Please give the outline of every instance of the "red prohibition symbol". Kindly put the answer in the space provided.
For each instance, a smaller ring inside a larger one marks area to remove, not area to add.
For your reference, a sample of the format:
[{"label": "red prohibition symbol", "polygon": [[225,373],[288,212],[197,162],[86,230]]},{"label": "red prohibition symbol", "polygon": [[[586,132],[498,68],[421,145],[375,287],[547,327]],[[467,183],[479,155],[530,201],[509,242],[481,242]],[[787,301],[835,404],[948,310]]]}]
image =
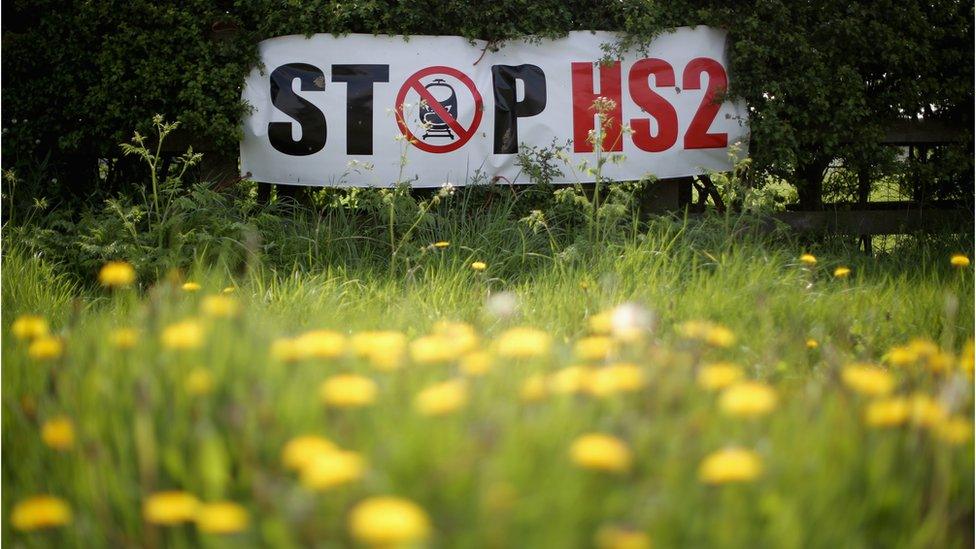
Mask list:
[{"label": "red prohibition symbol", "polygon": [[[482,117],[483,101],[472,80],[459,70],[445,66],[431,66],[416,72],[407,79],[399,91],[395,101],[396,119],[401,132],[413,145],[424,151],[432,153],[446,153],[456,150],[468,142],[478,128]],[[447,127],[442,130],[450,137],[452,129],[456,137],[452,142],[441,145],[427,143],[413,134],[405,122],[403,107],[407,95],[410,90],[417,92],[426,105]],[[457,120],[456,98],[453,114],[421,83],[421,79],[432,75],[448,75],[460,81],[470,92],[474,100],[474,116],[470,125],[467,129]]]}]

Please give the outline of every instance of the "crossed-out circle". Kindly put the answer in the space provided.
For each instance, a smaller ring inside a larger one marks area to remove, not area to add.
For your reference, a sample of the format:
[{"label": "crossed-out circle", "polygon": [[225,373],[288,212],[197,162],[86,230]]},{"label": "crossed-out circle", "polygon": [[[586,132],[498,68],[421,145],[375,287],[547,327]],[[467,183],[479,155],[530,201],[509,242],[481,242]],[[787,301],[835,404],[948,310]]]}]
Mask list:
[{"label": "crossed-out circle", "polygon": [[[406,79],[395,100],[396,120],[402,134],[415,146],[424,151],[432,153],[444,153],[453,151],[461,147],[468,142],[478,128],[482,117],[483,105],[482,97],[469,77],[459,70],[445,66],[431,66],[418,71]],[[440,145],[429,144],[416,137],[406,124],[403,111],[403,106],[407,93],[411,90],[415,91],[427,104],[457,135],[457,139],[448,144]],[[435,74],[444,74],[456,78],[470,91],[474,101],[474,115],[470,127],[464,128],[457,119],[450,115],[444,108],[421,83],[420,79]]]}]

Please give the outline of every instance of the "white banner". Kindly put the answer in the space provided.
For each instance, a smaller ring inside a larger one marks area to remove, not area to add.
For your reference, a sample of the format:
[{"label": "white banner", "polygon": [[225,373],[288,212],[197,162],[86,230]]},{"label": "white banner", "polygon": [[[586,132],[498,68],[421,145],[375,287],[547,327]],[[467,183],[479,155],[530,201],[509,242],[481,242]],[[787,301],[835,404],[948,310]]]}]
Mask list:
[{"label": "white banner", "polygon": [[574,32],[559,40],[507,42],[499,51],[485,51],[486,42],[443,36],[316,35],[276,37],[259,43],[264,70],[256,69],[247,77],[243,98],[253,109],[245,119],[241,155],[241,172],[256,181],[311,186],[389,186],[404,180],[419,188],[497,179],[504,182],[529,183],[515,160],[520,144],[546,148],[554,142],[567,147],[557,162],[563,174],[555,183],[593,182],[593,176],[580,169],[583,160],[594,165],[593,131],[600,131],[594,100],[605,96],[603,150],[623,155],[621,161],[605,164],[603,174],[617,180],[635,180],[651,174],[660,178],[692,175],[730,168],[730,146],[744,151],[748,134],[747,111],[742,103],[716,102],[728,85],[725,31],[706,27],[683,27],[657,37],[644,52],[628,51],[618,63],[599,65],[604,45],[615,43],[616,35],[604,32]]}]

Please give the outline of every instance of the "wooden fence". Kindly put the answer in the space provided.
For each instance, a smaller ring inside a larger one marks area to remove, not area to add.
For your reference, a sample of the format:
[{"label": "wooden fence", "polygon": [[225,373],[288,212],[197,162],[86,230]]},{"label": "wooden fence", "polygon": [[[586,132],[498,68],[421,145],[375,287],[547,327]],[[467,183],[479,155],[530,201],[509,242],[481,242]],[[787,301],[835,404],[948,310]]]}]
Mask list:
[{"label": "wooden fence", "polygon": [[[803,211],[796,205],[787,205],[787,211],[771,215],[772,220],[785,224],[798,232],[860,236],[866,248],[870,249],[870,235],[905,234],[917,232],[948,231],[970,233],[974,232],[974,204],[961,201],[901,201],[869,202],[865,191],[862,201],[826,204],[818,211]],[[647,190],[642,200],[642,208],[650,213],[691,212],[693,216],[699,211],[710,193],[717,193],[707,177],[693,178],[689,177],[658,181]],[[908,148],[908,154],[917,157],[922,156],[933,147],[962,142],[966,139],[966,130],[936,121],[924,120],[907,120],[890,123],[882,144]],[[699,201],[693,200],[697,192]]]}]

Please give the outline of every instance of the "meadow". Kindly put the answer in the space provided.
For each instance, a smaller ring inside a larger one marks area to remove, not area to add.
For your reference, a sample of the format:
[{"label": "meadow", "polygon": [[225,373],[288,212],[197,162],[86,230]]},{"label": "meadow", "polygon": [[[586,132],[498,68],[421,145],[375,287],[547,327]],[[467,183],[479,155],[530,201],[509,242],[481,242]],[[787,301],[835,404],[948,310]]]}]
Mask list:
[{"label": "meadow", "polygon": [[308,238],[331,260],[280,270],[260,262],[196,261],[183,268],[148,276],[121,257],[76,276],[52,260],[7,238],[2,267],[3,541],[17,546],[270,547],[965,547],[973,545],[973,281],[971,240],[949,236],[904,238],[871,257],[841,239],[809,240],[760,230],[732,216],[699,222],[663,219],[634,225],[614,238],[587,233],[567,247],[536,231],[485,214],[461,225],[425,224],[408,238],[412,260],[404,267],[357,261],[355,240]]}]

